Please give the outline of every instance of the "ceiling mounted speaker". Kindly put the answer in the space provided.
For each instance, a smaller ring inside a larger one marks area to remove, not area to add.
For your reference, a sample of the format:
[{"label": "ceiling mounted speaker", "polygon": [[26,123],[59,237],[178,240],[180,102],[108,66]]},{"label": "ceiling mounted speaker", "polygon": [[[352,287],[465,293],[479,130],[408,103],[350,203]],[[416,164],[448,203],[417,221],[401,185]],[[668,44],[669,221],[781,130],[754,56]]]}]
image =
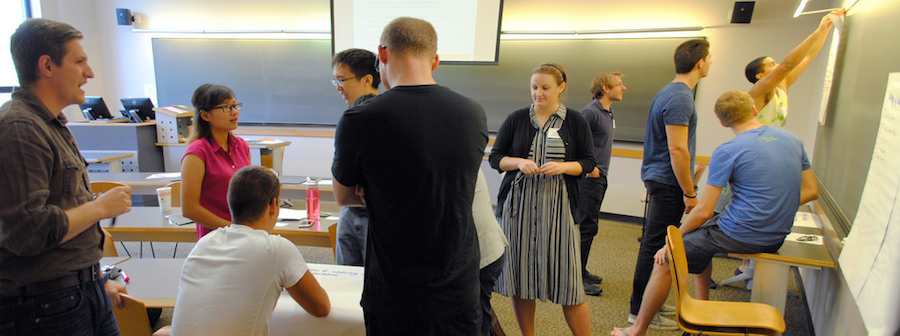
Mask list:
[{"label": "ceiling mounted speaker", "polygon": [[751,20],[755,4],[755,1],[736,1],[732,13],[731,19],[730,23],[736,23],[747,24],[751,22]]}]

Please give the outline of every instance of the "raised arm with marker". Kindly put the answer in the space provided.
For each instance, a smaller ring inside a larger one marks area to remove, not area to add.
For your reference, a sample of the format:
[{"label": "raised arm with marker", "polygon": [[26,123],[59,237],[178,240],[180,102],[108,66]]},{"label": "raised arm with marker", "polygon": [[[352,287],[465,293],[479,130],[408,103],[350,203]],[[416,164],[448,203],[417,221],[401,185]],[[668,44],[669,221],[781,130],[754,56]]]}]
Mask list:
[{"label": "raised arm with marker", "polygon": [[787,96],[786,91],[807,68],[819,52],[824,44],[826,38],[833,25],[830,15],[843,15],[845,10],[836,10],[823,17],[817,29],[792,50],[788,54],[779,65],[772,57],[764,56],[750,62],[745,68],[745,77],[754,85],[748,92],[760,111],[758,118],[763,124],[783,127],[786,121],[787,109]]}]

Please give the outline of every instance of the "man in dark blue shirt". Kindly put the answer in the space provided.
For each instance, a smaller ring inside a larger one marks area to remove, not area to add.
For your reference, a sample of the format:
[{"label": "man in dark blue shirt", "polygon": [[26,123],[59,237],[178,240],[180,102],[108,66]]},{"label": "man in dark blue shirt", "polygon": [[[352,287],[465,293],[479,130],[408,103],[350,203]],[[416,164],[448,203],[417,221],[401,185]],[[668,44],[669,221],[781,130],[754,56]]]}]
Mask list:
[{"label": "man in dark blue shirt", "polygon": [[592,81],[591,90],[593,101],[584,107],[581,112],[590,126],[593,140],[593,150],[597,165],[579,181],[579,194],[576,221],[579,225],[581,237],[581,256],[583,285],[587,295],[599,296],[603,291],[598,285],[602,282],[602,278],[590,273],[587,269],[587,263],[594,237],[597,233],[600,210],[608,185],[607,178],[615,127],[614,115],[611,109],[612,102],[623,100],[623,94],[627,90],[622,80],[623,74],[618,72],[599,73]]}]

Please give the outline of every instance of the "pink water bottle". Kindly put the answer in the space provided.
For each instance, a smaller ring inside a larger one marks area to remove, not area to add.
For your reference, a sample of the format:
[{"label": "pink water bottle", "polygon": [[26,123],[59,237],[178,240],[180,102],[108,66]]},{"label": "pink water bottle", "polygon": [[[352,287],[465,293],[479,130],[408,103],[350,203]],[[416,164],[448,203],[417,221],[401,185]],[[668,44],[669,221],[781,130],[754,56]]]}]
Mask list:
[{"label": "pink water bottle", "polygon": [[308,176],[305,184],[306,188],[307,216],[307,218],[315,229],[318,229],[320,218],[320,204],[318,183],[320,179],[310,179]]}]

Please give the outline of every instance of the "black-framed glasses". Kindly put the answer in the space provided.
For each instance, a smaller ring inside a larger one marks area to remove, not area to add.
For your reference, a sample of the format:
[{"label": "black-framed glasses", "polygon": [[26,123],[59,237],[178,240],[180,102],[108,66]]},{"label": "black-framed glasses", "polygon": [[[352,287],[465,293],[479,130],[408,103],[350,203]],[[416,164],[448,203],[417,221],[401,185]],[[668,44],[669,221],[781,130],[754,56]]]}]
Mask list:
[{"label": "black-framed glasses", "polygon": [[336,87],[343,87],[345,81],[359,77],[357,76],[353,76],[355,77],[343,78],[333,78],[331,79],[331,83]]},{"label": "black-framed glasses", "polygon": [[211,111],[218,110],[216,109],[221,109],[223,113],[228,113],[232,111],[238,111],[242,108],[243,104],[240,102],[238,102],[233,104],[229,105],[216,106],[209,109]]}]

